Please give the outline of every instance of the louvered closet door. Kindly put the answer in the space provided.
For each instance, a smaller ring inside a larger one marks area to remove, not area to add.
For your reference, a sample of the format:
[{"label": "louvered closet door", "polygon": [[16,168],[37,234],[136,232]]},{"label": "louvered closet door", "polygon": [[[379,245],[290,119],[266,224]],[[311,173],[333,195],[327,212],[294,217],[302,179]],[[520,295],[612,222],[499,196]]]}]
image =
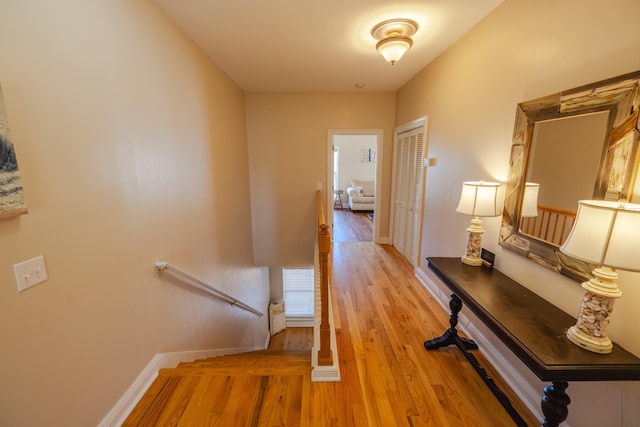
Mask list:
[{"label": "louvered closet door", "polygon": [[392,244],[414,267],[417,262],[419,242],[419,223],[422,194],[424,143],[424,128],[420,128],[399,134],[396,146],[394,184],[394,208],[393,237]]},{"label": "louvered closet door", "polygon": [[394,195],[394,212],[393,245],[400,253],[404,255],[405,247],[405,229],[407,212],[406,211],[406,202],[408,190],[408,162],[409,152],[408,148],[409,142],[409,138],[401,138],[399,136],[396,147],[394,183],[395,188]]}]

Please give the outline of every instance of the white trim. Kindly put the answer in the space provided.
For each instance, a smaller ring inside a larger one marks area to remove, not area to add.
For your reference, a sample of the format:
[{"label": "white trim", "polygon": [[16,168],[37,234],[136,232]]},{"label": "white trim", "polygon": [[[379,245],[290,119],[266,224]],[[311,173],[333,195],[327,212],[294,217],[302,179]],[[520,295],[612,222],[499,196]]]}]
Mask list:
[{"label": "white trim", "polygon": [[338,382],[341,380],[340,375],[340,371],[335,364],[330,366],[317,366],[317,349],[314,348],[312,351],[312,363],[314,366],[312,370],[311,377],[311,382]]},{"label": "white trim", "polygon": [[[330,218],[331,226],[333,225],[333,193],[331,190],[333,179],[333,154],[334,136],[341,135],[375,135],[377,139],[376,144],[375,179],[375,191],[374,212],[380,212],[381,207],[382,183],[382,170],[384,147],[384,129],[327,129],[327,187],[326,193],[327,213],[327,218]],[[375,215],[373,223],[374,228],[373,243],[381,243],[380,230],[380,222],[377,218],[381,215]]]},{"label": "white trim", "polygon": [[399,126],[395,129],[396,134],[398,134],[413,130],[421,127],[425,127],[426,126],[427,118],[426,116],[419,118],[412,121]]},{"label": "white trim", "polygon": [[287,317],[285,318],[286,326],[289,327],[314,327],[314,318],[315,317],[312,316],[308,317]]},{"label": "white trim", "polygon": [[[527,407],[537,418],[541,424],[544,418],[540,405],[542,394],[542,388],[537,389],[519,373],[524,369],[529,369],[524,365],[514,365],[501,355],[509,351],[505,346],[502,351],[492,344],[492,340],[477,328],[476,324],[482,324],[481,320],[476,317],[473,313],[465,314],[468,310],[463,313],[459,313],[459,325],[464,325],[462,329],[468,337],[472,337],[475,341],[483,343],[479,349],[489,362]],[[414,271],[417,278],[448,314],[450,312],[448,299],[438,284],[421,269],[417,268]],[[568,426],[566,422],[562,424]]]},{"label": "white trim", "polygon": [[182,362],[190,362],[194,360],[266,349],[269,345],[270,335],[268,332],[264,346],[225,349],[203,350],[189,351],[166,353],[159,353],[155,355],[129,387],[105,417],[98,425],[98,427],[117,427],[121,426],[156,378],[160,369],[167,368],[173,368]]}]

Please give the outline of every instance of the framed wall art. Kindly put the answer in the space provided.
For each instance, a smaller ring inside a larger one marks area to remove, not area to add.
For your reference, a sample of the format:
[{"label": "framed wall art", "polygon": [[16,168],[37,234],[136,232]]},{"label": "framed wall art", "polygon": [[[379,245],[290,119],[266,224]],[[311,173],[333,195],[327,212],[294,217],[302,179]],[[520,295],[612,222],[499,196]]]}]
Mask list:
[{"label": "framed wall art", "polygon": [[362,162],[375,162],[376,158],[376,149],[361,149],[361,154],[360,158]]},{"label": "framed wall art", "polygon": [[25,201],[14,146],[12,140],[8,123],[2,88],[0,86],[0,219],[12,217],[28,213]]}]

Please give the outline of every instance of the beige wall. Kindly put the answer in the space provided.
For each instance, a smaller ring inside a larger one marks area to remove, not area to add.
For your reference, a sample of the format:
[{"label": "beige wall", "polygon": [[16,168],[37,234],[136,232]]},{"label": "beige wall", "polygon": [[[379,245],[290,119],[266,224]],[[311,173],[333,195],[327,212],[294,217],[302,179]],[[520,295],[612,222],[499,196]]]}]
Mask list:
[{"label": "beige wall", "polygon": [[[422,115],[429,116],[428,156],[438,159],[436,165],[427,170],[420,269],[427,270],[425,256],[460,256],[464,253],[469,218],[455,213],[462,180],[506,180],[516,103],[640,69],[640,33],[637,29],[640,3],[634,0],[581,0],[553,1],[507,0],[454,46],[398,92],[396,123],[403,123]],[[573,398],[569,421],[571,426],[620,425],[640,425],[640,414],[636,404],[640,399],[640,387],[637,381],[624,384],[572,384],[569,391]],[[498,246],[499,217],[484,220],[485,232],[482,245],[497,254],[497,267],[572,315],[577,315],[582,293],[578,284]],[[619,283],[625,295],[616,304],[611,331],[612,338],[640,356],[640,336],[636,327],[640,323],[638,274],[621,272]]]},{"label": "beige wall", "polygon": [[[96,426],[156,353],[186,350],[263,346],[267,335],[267,316],[261,319],[182,285],[168,276],[158,279],[152,268],[154,260],[166,260],[266,312],[269,296],[267,268],[253,268],[248,163],[243,92],[148,2],[123,0],[35,2],[4,0],[0,5],[0,77],[29,209],[28,215],[0,221],[0,426]],[[50,280],[18,294],[11,265],[41,254],[45,256]]]},{"label": "beige wall", "polygon": [[318,182],[326,189],[328,180],[327,171],[328,148],[327,143],[327,130],[332,129],[384,129],[383,141],[379,141],[378,156],[382,150],[382,206],[380,214],[381,237],[388,237],[388,223],[395,98],[394,93],[248,93],[247,98],[247,119],[251,181],[251,195],[254,237],[254,257],[258,265],[281,266],[313,266],[313,245],[316,216],[315,203],[315,194]]}]

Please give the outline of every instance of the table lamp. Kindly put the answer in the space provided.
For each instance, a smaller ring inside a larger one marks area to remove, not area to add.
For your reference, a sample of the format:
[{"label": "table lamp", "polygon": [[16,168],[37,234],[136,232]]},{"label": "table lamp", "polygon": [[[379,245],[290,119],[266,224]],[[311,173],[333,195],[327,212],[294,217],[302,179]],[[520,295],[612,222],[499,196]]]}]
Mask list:
[{"label": "table lamp", "polygon": [[499,190],[502,184],[493,182],[475,181],[463,182],[461,195],[456,212],[474,216],[469,227],[466,253],[462,258],[463,263],[474,266],[478,266],[482,264],[481,253],[481,236],[485,231],[482,226],[482,221],[481,217],[491,217],[501,215],[500,209]]},{"label": "table lamp", "polygon": [[575,258],[598,266],[593,272],[594,277],[581,284],[585,291],[576,324],[567,331],[567,338],[575,344],[590,351],[604,354],[611,353],[612,343],[606,334],[610,322],[609,317],[612,311],[615,299],[621,297],[622,293],[615,282],[618,277],[615,269],[640,272],[640,204],[595,200],[578,201],[578,209],[576,219],[567,239],[560,249],[564,253]]}]

